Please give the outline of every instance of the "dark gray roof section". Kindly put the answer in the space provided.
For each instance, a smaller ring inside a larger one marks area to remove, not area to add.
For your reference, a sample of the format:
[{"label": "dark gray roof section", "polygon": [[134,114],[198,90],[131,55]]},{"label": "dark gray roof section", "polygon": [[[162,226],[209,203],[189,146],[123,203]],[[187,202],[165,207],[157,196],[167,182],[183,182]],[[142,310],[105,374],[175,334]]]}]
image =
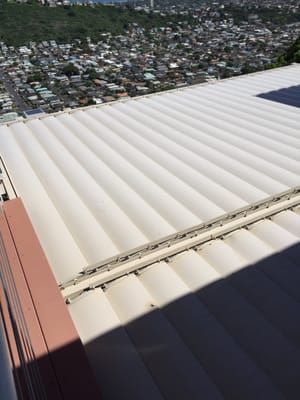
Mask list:
[{"label": "dark gray roof section", "polygon": [[262,98],[269,100],[281,103],[295,107],[300,107],[300,85],[296,85],[290,87],[259,94],[256,96]]}]

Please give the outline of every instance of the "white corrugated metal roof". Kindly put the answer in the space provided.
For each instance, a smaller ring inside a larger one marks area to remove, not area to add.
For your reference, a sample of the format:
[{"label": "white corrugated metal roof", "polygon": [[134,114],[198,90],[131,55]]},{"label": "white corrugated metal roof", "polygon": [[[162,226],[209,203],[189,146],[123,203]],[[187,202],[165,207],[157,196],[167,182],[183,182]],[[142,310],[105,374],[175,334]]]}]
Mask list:
[{"label": "white corrugated metal roof", "polygon": [[81,296],[69,305],[70,312],[87,350],[88,355],[105,399],[210,399],[296,399],[300,390],[300,265],[299,261],[300,237],[300,215],[295,211],[288,210],[273,216],[271,220],[262,220],[244,229],[240,229],[222,239],[213,240],[196,250],[189,250],[163,261],[122,277],[101,288],[94,289]]},{"label": "white corrugated metal roof", "polygon": [[[292,66],[234,79],[111,104],[52,115],[0,127],[0,152],[18,192],[23,200],[58,281],[65,283],[63,294],[71,292],[69,309],[82,339],[105,399],[230,399],[295,399],[300,391],[300,285],[299,242],[300,235],[299,190],[287,191],[300,183],[300,108],[276,100],[257,96],[264,93],[274,92],[300,84],[300,65]],[[201,223],[205,221],[202,240],[200,224],[190,236],[179,233],[168,249],[170,235],[162,247],[150,242]],[[104,260],[128,250],[133,251],[132,265],[122,263],[123,255],[114,270]],[[268,197],[273,196],[262,207],[250,206],[254,214],[233,211]],[[212,227],[208,221],[227,212],[231,213]],[[101,265],[102,260],[106,269],[88,268],[78,275],[89,264]],[[137,260],[141,246],[146,243],[146,252]],[[288,191],[282,198],[277,193]]]},{"label": "white corrugated metal roof", "polygon": [[177,91],[68,112],[0,127],[0,150],[17,190],[24,202],[58,281],[68,280],[83,268],[113,255],[199,223],[299,184],[300,158],[300,112],[299,108],[256,97],[260,93],[296,85],[299,81],[300,66],[294,66],[224,81],[213,85],[196,86]]}]

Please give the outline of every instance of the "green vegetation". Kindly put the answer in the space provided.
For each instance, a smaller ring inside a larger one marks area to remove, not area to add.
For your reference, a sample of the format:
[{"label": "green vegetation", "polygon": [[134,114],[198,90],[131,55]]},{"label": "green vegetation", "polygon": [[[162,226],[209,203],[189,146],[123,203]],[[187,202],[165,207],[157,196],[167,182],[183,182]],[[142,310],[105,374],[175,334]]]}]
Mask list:
[{"label": "green vegetation", "polygon": [[279,56],[276,63],[267,64],[264,69],[270,69],[285,66],[294,62],[299,63],[300,63],[300,36],[287,50],[284,54]]},{"label": "green vegetation", "polygon": [[3,41],[9,45],[17,46],[29,43],[30,41],[55,40],[59,43],[65,43],[77,38],[82,40],[88,36],[94,41],[100,38],[101,33],[108,32],[115,34],[122,34],[127,27],[132,23],[136,23],[145,28],[164,26],[171,22],[176,23],[179,17],[163,17],[157,14],[137,11],[124,7],[108,6],[97,4],[93,7],[74,5],[67,7],[62,7],[50,8],[35,2],[22,4],[10,3],[0,0],[0,41]]},{"label": "green vegetation", "polygon": [[243,21],[248,21],[249,15],[257,15],[260,20],[264,23],[270,23],[279,26],[292,23],[299,22],[300,16],[300,9],[296,12],[279,8],[277,6],[269,7],[262,5],[259,7],[252,6],[251,4],[247,7],[235,5],[225,5],[225,6],[221,13],[221,16],[229,15],[233,18],[235,23],[240,23]]},{"label": "green vegetation", "polygon": [[300,37],[289,47],[284,56],[286,62],[289,63],[295,62],[300,63]]},{"label": "green vegetation", "polygon": [[41,82],[43,81],[45,77],[43,73],[37,72],[36,73],[29,75],[27,79],[27,83],[36,82]]},{"label": "green vegetation", "polygon": [[78,75],[79,73],[79,71],[77,67],[72,63],[68,63],[63,69],[64,74],[65,74],[69,77],[74,75]]},{"label": "green vegetation", "polygon": [[88,69],[89,78],[90,80],[94,80],[98,78],[98,75],[95,69],[93,68],[89,68],[91,69]]}]

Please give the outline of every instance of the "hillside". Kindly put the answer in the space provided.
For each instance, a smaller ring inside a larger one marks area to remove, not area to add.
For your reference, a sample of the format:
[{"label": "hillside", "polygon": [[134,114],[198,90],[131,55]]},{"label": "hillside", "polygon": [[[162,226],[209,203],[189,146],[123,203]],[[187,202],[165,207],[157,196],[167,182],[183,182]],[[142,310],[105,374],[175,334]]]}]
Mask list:
[{"label": "hillside", "polygon": [[[113,34],[121,34],[132,23],[137,23],[141,26],[147,28],[158,26],[164,26],[170,21],[170,17],[166,18],[156,14],[135,11],[131,9],[98,4],[93,7],[86,7],[77,5],[73,5],[67,8],[60,7],[54,8],[43,6],[37,3],[25,4],[8,3],[0,0],[0,40],[10,45],[18,46],[27,43],[32,40],[37,41],[53,39],[59,42],[67,42],[76,38],[82,39],[89,36],[93,39],[98,39],[103,32],[110,32]],[[176,16],[171,19],[176,23]]]}]

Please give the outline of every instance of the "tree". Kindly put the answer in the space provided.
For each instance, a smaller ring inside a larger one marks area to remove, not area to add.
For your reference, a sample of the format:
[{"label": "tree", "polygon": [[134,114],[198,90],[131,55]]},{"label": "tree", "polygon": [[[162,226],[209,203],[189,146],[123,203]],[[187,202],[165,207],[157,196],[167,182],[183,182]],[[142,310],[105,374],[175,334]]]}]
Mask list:
[{"label": "tree", "polygon": [[63,69],[64,74],[68,76],[69,77],[74,75],[78,75],[79,73],[79,69],[72,63],[68,63]]},{"label": "tree", "polygon": [[241,74],[247,74],[252,73],[257,71],[257,68],[251,65],[247,64],[245,64],[241,69]]},{"label": "tree", "polygon": [[300,36],[288,49],[286,52],[285,57],[285,58],[288,63],[295,62],[300,62]]},{"label": "tree", "polygon": [[43,80],[44,76],[43,74],[39,72],[36,72],[28,76],[27,81],[27,83],[36,82],[41,82]]},{"label": "tree", "polygon": [[300,50],[298,50],[298,51],[294,53],[294,61],[298,63],[300,63]]},{"label": "tree", "polygon": [[89,68],[91,69],[87,69],[89,70],[87,71],[89,75],[89,79],[93,80],[96,79],[98,78],[96,77],[98,77],[96,72],[94,68]]}]

